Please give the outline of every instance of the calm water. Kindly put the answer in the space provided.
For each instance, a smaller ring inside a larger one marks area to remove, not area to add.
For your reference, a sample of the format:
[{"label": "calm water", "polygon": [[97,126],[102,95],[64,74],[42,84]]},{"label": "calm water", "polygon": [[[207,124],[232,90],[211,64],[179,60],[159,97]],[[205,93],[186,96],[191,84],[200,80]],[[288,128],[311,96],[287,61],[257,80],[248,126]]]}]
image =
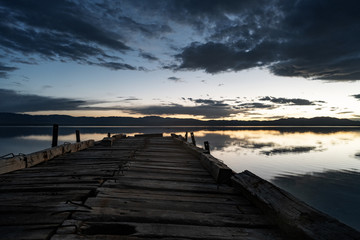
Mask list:
[{"label": "calm water", "polygon": [[[211,154],[223,161],[237,173],[247,169],[291,193],[312,206],[330,215],[355,228],[360,230],[360,129],[328,128],[272,128],[260,129],[224,128],[220,130],[215,128],[196,128],[180,127],[175,128],[147,127],[60,127],[59,145],[65,142],[75,142],[75,130],[80,129],[82,140],[92,139],[99,140],[106,136],[108,132],[113,133],[125,133],[129,135],[145,133],[163,132],[169,134],[173,132],[182,134],[186,131],[194,131],[198,147],[205,141],[210,141]],[[52,127],[0,127],[0,156],[10,153],[29,153],[50,147]]]}]

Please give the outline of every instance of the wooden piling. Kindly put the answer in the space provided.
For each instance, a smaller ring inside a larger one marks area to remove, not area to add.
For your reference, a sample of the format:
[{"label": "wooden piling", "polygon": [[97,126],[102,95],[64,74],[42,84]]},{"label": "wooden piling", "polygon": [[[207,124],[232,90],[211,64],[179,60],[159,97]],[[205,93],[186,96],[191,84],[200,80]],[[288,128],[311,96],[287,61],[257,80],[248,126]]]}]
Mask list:
[{"label": "wooden piling", "polygon": [[205,153],[206,153],[210,154],[210,150],[209,143],[208,141],[204,141],[204,143]]},{"label": "wooden piling", "polygon": [[52,139],[52,147],[56,147],[58,143],[58,124],[54,124],[53,126]]},{"label": "wooden piling", "polygon": [[185,135],[185,141],[189,140],[188,139],[188,132],[186,132]]},{"label": "wooden piling", "polygon": [[76,130],[76,142],[80,142],[80,131],[78,130]]},{"label": "wooden piling", "polygon": [[195,147],[196,146],[196,142],[195,139],[194,134],[195,133],[191,132],[191,135],[192,143]]}]

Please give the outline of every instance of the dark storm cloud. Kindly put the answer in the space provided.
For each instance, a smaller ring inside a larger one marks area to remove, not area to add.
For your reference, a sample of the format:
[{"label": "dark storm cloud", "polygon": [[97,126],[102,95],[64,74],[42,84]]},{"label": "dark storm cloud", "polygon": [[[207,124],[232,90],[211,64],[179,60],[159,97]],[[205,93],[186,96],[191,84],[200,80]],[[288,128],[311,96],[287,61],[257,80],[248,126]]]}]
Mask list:
[{"label": "dark storm cloud", "polygon": [[168,80],[175,82],[180,82],[184,81],[180,78],[172,76],[173,77],[168,77]]},{"label": "dark storm cloud", "polygon": [[[118,34],[102,27],[93,22],[94,17],[92,12],[87,12],[78,5],[69,1],[48,1],[44,0],[34,1],[23,1],[0,1],[0,31],[2,36],[0,39],[0,47],[9,51],[20,53],[25,57],[34,54],[50,60],[75,61],[82,63],[88,63],[87,58],[94,57],[113,58],[105,52],[109,50],[123,52],[131,50],[131,48],[121,41],[122,37]],[[101,66],[108,67],[108,64],[98,64]],[[115,67],[118,70],[123,68]],[[22,62],[27,62],[23,58]]]},{"label": "dark storm cloud", "polygon": [[[30,112],[43,111],[66,110],[123,110],[124,108],[119,105],[115,105],[107,107],[96,106],[96,104],[111,103],[107,101],[88,101],[76,99],[66,98],[55,98],[46,96],[42,96],[31,94],[25,94],[17,92],[12,90],[4,89],[0,89],[0,112]],[[141,99],[131,96],[119,101],[120,102],[127,102],[141,100]],[[42,89],[47,89],[53,87],[48,85],[44,85]],[[123,96],[118,98],[124,98]]]},{"label": "dark storm cloud", "polygon": [[18,69],[17,67],[10,67],[5,65],[0,62],[0,78],[7,78],[8,76],[8,72],[10,72],[14,71]]},{"label": "dark storm cloud", "polygon": [[277,107],[275,106],[270,104],[266,104],[255,102],[250,102],[248,103],[243,103],[238,105],[238,108],[249,109],[255,110],[256,109],[273,109]]},{"label": "dark storm cloud", "polygon": [[225,103],[224,100],[220,100],[204,99],[197,99],[189,98],[187,99],[197,104],[200,104],[210,106],[217,106],[221,107],[225,106],[229,106],[229,104]]},{"label": "dark storm cloud", "polygon": [[183,50],[183,52],[176,56],[176,57],[182,61],[181,65],[176,69],[198,70],[203,69],[209,73],[216,73],[226,71],[237,71],[267,65],[276,60],[276,52],[271,51],[275,47],[271,42],[264,43],[256,49],[248,51],[238,51],[235,46],[219,43],[209,42],[205,44],[193,43],[188,47]]},{"label": "dark storm cloud", "polygon": [[87,104],[89,104],[85,101],[73,99],[61,98],[54,98],[35,95],[28,95],[20,94],[12,90],[0,89],[0,112],[26,112],[35,111],[58,110],[73,110],[78,109]]},{"label": "dark storm cloud", "polygon": [[112,70],[136,70],[137,68],[128,64],[121,63],[115,62],[103,62],[99,63],[91,63],[99,66],[108,68]]},{"label": "dark storm cloud", "polygon": [[355,94],[357,95],[352,95],[353,97],[359,100],[360,100],[360,94]]},{"label": "dark storm cloud", "polygon": [[232,115],[237,113],[238,111],[227,106],[223,107],[207,105],[191,106],[185,106],[177,104],[170,104],[172,105],[154,106],[137,107],[131,108],[125,108],[130,113],[134,113],[148,115],[167,115],[184,114],[188,115],[201,116],[207,118],[215,118],[228,117]]},{"label": "dark storm cloud", "polygon": [[[360,35],[358,30],[360,26],[360,3],[354,0],[343,2],[332,0],[328,1],[322,0],[314,1],[310,0],[296,1],[267,1],[263,4],[250,4],[246,0],[247,8],[235,8],[233,1],[220,3],[216,1],[210,1],[206,6],[206,10],[200,12],[199,6],[191,6],[191,4],[179,4],[188,7],[188,16],[193,17],[196,27],[202,26],[200,21],[195,21],[200,18],[206,19],[214,25],[213,34],[206,43],[191,43],[177,56],[181,62],[177,69],[195,70],[202,69],[210,73],[216,73],[224,71],[236,71],[261,66],[267,66],[275,75],[295,77],[294,76],[316,79],[341,81],[360,80]],[[236,20],[226,17],[232,13],[237,13],[240,18]],[[219,7],[217,12],[212,10],[222,4],[229,7]]]},{"label": "dark storm cloud", "polygon": [[[45,0],[31,1],[22,0],[12,1],[0,0],[0,49],[14,55],[21,55],[27,58],[34,56],[52,60],[73,61],[84,64],[93,63],[100,57],[104,61],[99,61],[97,65],[116,70],[130,69],[139,70],[144,68],[135,67],[127,62],[113,64],[119,55],[126,57],[128,53],[152,61],[160,61],[164,69],[183,70],[203,70],[213,74],[226,71],[239,71],[256,67],[268,68],[274,75],[336,81],[349,81],[360,80],[360,14],[360,3],[356,0],[341,1],[331,0],[289,0],[285,1],[275,0],[158,0],[151,1],[133,0],[124,0],[119,2],[104,0],[94,1],[49,1]],[[158,53],[144,52],[134,42],[150,39],[156,41],[156,47],[170,52],[175,59],[158,59]],[[188,27],[194,30],[194,37],[189,35]],[[1,71],[0,76],[6,76],[6,71]],[[23,63],[32,62],[22,58]]]},{"label": "dark storm cloud", "polygon": [[[137,22],[135,20],[128,17],[121,16],[116,19],[120,20],[117,22],[124,27],[122,28],[126,28],[127,31],[132,32],[140,32],[146,36],[147,37],[157,37],[162,34],[164,33],[171,32],[172,30],[168,25],[164,24],[145,24]],[[107,6],[104,5],[103,8],[109,8],[109,5]]]},{"label": "dark storm cloud", "polygon": [[129,97],[124,99],[124,101],[135,101],[142,100],[142,99],[135,97],[131,96]]},{"label": "dark storm cloud", "polygon": [[239,109],[229,104],[225,103],[225,101],[220,100],[204,99],[182,98],[183,100],[187,100],[195,104],[195,106],[186,106],[178,104],[172,104],[157,106],[147,106],[130,108],[126,108],[128,112],[133,113],[138,113],[146,115],[166,115],[183,114],[190,115],[199,116],[210,119],[213,118],[229,117],[232,115],[239,113],[245,113],[249,110],[245,109]]},{"label": "dark storm cloud", "polygon": [[230,101],[235,101],[232,99],[216,100],[210,99],[206,99],[182,98],[183,100],[187,100],[195,104],[195,106],[186,106],[178,104],[170,104],[158,106],[127,107],[124,109],[130,113],[134,113],[148,115],[165,115],[184,114],[204,117],[209,119],[216,118],[226,117],[230,117],[236,114],[253,115],[252,111],[259,109],[273,109],[277,107],[273,105],[254,102],[250,103],[244,103],[236,105],[232,105],[225,102]]},{"label": "dark storm cloud", "polygon": [[[279,104],[294,105],[300,105],[304,106],[309,105],[315,105],[315,102],[310,101],[305,99],[295,98],[278,98],[272,97],[266,96],[268,97],[263,97],[258,100],[263,101],[268,101]],[[324,102],[322,101],[321,101],[322,103]]]},{"label": "dark storm cloud", "polygon": [[143,58],[151,61],[155,61],[159,60],[158,58],[149,53],[141,52],[138,54]]}]

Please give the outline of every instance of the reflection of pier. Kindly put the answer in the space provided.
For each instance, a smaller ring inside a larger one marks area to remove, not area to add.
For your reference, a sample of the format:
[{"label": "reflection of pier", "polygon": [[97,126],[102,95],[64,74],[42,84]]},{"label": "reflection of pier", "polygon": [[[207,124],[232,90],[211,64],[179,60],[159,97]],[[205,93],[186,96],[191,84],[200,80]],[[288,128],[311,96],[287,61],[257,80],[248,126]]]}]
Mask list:
[{"label": "reflection of pier", "polygon": [[274,186],[248,172],[236,175],[222,163],[201,149],[183,141],[181,136],[166,137],[156,134],[125,138],[118,136],[104,139],[102,143],[81,151],[62,155],[33,167],[0,175],[0,239],[151,239],[313,239],[359,239],[360,233],[310,208]]}]

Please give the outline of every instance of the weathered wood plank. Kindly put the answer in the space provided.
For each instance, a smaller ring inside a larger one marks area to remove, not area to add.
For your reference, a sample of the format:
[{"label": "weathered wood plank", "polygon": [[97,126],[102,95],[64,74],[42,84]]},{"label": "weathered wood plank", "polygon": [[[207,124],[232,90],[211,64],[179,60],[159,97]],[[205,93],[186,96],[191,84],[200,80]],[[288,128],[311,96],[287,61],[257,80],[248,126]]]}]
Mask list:
[{"label": "weathered wood plank", "polygon": [[15,240],[19,239],[24,240],[31,240],[48,239],[56,230],[58,225],[55,225],[47,224],[45,225],[31,225],[9,226],[0,226],[0,240]]},{"label": "weathered wood plank", "polygon": [[85,141],[78,143],[70,144],[66,144],[36,152],[22,156],[18,156],[13,158],[7,159],[0,159],[0,175],[8,172],[16,171],[17,170],[34,166],[42,162],[52,159],[57,156],[62,155],[66,153],[76,152],[85,149],[94,145],[94,140]]},{"label": "weathered wood plank", "polygon": [[[141,237],[151,237],[156,239],[169,238],[179,238],[202,239],[224,239],[228,240],[239,239],[249,240],[260,239],[269,240],[282,239],[277,233],[268,229],[263,229],[259,228],[253,229],[249,228],[227,227],[214,227],[191,225],[164,224],[148,223],[135,223],[131,222],[113,223],[109,222],[105,223],[87,223],[81,226],[80,232],[89,235],[103,234],[104,235],[116,235],[110,233],[113,231],[118,231],[117,235]],[[122,230],[124,234],[121,234]]]},{"label": "weathered wood plank", "polygon": [[198,183],[194,183],[167,181],[166,179],[162,180],[150,180],[139,179],[135,182],[131,180],[125,178],[121,178],[116,183],[113,179],[108,181],[103,185],[112,188],[132,188],[149,189],[153,189],[168,190],[169,192],[174,191],[184,191],[204,193],[209,193],[207,192],[215,193],[238,194],[235,190],[225,185],[219,186],[215,184]]},{"label": "weathered wood plank", "polygon": [[89,198],[86,202],[86,204],[92,207],[99,207],[106,206],[110,208],[119,208],[124,210],[139,209],[145,210],[144,208],[151,210],[162,210],[166,211],[170,210],[175,211],[181,211],[185,212],[190,211],[194,213],[221,213],[225,214],[238,213],[259,213],[258,209],[245,205],[235,204],[237,205],[222,204],[207,202],[198,202],[174,201],[155,199],[122,199],[95,197],[97,198]]},{"label": "weathered wood plank", "polygon": [[190,192],[171,192],[171,196],[168,191],[163,191],[159,189],[155,191],[156,190],[135,189],[113,188],[102,187],[97,189],[99,191],[97,195],[99,197],[109,197],[120,198],[127,197],[131,198],[132,196],[139,199],[165,199],[177,201],[205,202],[227,204],[232,204],[251,205],[249,201],[245,198],[237,194],[210,193]]},{"label": "weathered wood plank", "polygon": [[204,226],[221,227],[266,228],[275,227],[261,214],[247,213],[241,214],[228,212],[226,213],[209,212],[205,213],[194,212],[189,210],[187,211],[166,210],[142,208],[136,208],[136,212],[132,209],[105,207],[93,207],[91,212],[78,212],[71,217],[76,220],[90,222],[130,222],[153,223],[171,224],[192,225]]}]

